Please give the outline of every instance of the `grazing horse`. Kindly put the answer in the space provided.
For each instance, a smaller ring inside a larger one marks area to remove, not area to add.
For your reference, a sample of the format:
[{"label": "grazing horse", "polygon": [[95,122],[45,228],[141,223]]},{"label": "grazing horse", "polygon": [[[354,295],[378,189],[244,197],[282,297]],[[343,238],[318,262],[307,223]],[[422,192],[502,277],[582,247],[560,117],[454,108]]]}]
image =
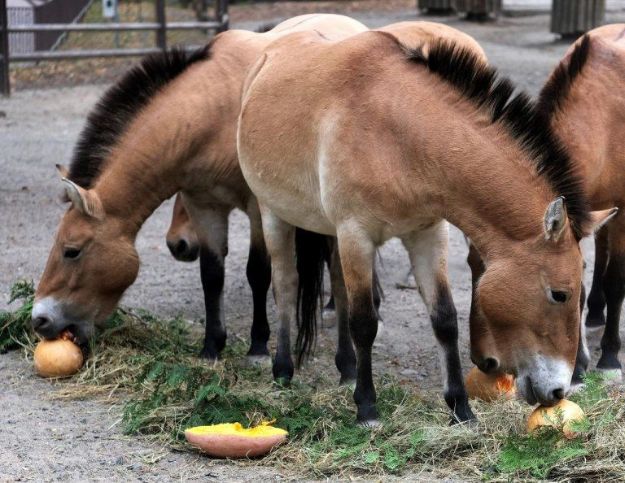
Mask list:
[{"label": "grazing horse", "polygon": [[[625,137],[622,132],[625,124],[625,92],[622,88],[625,71],[625,24],[615,24],[601,27],[591,31],[575,43],[552,73],[540,94],[539,104],[551,121],[552,128],[570,153],[571,159],[583,182],[592,209],[604,209],[611,206],[625,207]],[[601,342],[601,356],[597,364],[597,369],[621,380],[622,367],[618,357],[620,346],[619,324],[623,300],[625,296],[625,220],[621,214],[600,230],[596,237],[596,254],[592,288],[588,298],[587,327],[606,326]],[[607,304],[607,316],[602,315]]]},{"label": "grazing horse", "polygon": [[[446,25],[432,22],[416,21],[391,24],[378,30],[391,33],[398,38],[406,45],[413,47],[421,47],[426,55],[430,45],[439,40],[444,39],[454,42],[470,50],[483,62],[487,62],[486,56],[483,50],[473,38],[464,33]],[[178,193],[174,204],[170,226],[166,236],[167,245],[175,259],[182,261],[194,261],[198,255],[198,242],[193,223],[185,209],[182,197]],[[355,358],[349,336],[347,325],[347,313],[343,310],[337,314],[340,342],[337,348],[336,362],[342,375],[341,379],[343,383],[350,382],[355,376]],[[278,351],[281,355],[277,360],[282,362],[284,369],[277,372],[282,379],[287,380],[292,376],[293,364],[289,357],[282,354],[290,354],[289,336],[279,338],[284,343],[279,345]],[[378,310],[382,297],[382,289],[374,272],[374,303]],[[333,296],[325,309],[335,310]],[[326,261],[330,269],[331,249],[326,252],[328,256]],[[209,299],[212,295],[207,292],[205,286],[205,298]],[[227,224],[222,226],[227,229]]]},{"label": "grazing horse", "polygon": [[335,290],[336,304],[347,304],[350,333],[356,349],[357,377],[354,395],[358,421],[367,425],[377,423],[376,395],[372,377],[371,350],[378,329],[372,296],[373,262],[376,246],[397,235],[409,249],[416,279],[443,352],[446,401],[458,421],[474,418],[468,403],[457,350],[457,321],[446,272],[446,218],[472,238],[486,266],[477,288],[478,315],[471,325],[472,356],[483,368],[514,373],[518,378],[520,394],[530,403],[552,404],[564,396],[569,387],[579,337],[579,301],[582,260],[578,241],[609,214],[587,212],[585,196],[566,154],[526,95],[512,96],[513,86],[469,51],[445,42],[435,42],[426,53],[405,47],[391,33],[367,32],[334,42],[314,32],[291,34],[271,44],[250,71],[244,85],[237,140],[240,165],[245,178],[259,202],[265,239],[272,262],[272,282],[280,322],[286,326],[297,317],[297,274],[295,259],[305,256],[296,242],[298,229],[336,237],[345,290]]},{"label": "grazing horse", "polygon": [[123,293],[137,279],[139,259],[134,245],[137,233],[145,221],[163,201],[181,191],[199,241],[202,281],[206,296],[206,333],[202,355],[214,360],[225,345],[226,331],[223,318],[222,297],[224,261],[227,251],[227,222],[229,212],[235,207],[245,212],[250,219],[251,237],[247,274],[252,288],[254,311],[249,358],[266,358],[269,329],[266,314],[266,295],[270,282],[270,264],[266,253],[257,202],[241,176],[236,153],[236,124],[240,106],[240,93],[246,72],[266,45],[289,32],[312,29],[329,38],[341,38],[365,30],[365,26],[348,17],[318,14],[299,16],[284,22],[265,34],[233,30],[220,34],[207,46],[189,55],[179,50],[147,57],[107,91],[92,112],[76,146],[69,170],[61,169],[67,201],[71,202],[61,221],[43,274],[37,288],[32,315],[33,328],[45,338],[53,338],[68,328],[81,343],[85,342],[113,311]]}]

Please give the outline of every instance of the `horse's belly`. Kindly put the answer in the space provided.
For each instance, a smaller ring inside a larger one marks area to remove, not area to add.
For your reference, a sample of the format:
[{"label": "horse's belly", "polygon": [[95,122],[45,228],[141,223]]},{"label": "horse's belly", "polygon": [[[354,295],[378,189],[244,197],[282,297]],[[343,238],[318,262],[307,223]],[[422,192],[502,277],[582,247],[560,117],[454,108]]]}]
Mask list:
[{"label": "horse's belly", "polygon": [[[285,189],[292,185],[293,179],[281,180],[273,174],[265,177],[262,170],[246,171],[244,161],[241,165],[248,184],[252,191],[256,196],[260,204],[270,209],[272,213],[291,225],[315,232],[328,235],[335,235],[336,231],[334,226],[327,217],[322,208],[319,196],[319,188],[312,186],[305,190],[301,189]],[[299,179],[305,179],[305,176],[300,176]]]}]

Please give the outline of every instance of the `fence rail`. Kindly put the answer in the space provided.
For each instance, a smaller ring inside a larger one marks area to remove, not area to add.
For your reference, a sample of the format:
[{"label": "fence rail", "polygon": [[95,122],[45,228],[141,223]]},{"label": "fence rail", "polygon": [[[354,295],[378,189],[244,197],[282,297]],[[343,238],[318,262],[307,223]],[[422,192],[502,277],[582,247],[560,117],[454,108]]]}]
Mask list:
[{"label": "fence rail", "polygon": [[[215,0],[215,19],[210,21],[166,22],[165,0],[155,0],[156,22],[96,23],[87,23],[83,24],[75,23],[66,24],[58,23],[8,26],[8,21],[6,0],[0,0],[0,89],[3,95],[9,96],[11,88],[10,84],[9,69],[10,62],[29,61],[77,59],[99,57],[115,57],[138,56],[165,51],[167,50],[167,31],[174,30],[186,30],[205,29],[220,32],[228,29],[228,0]],[[156,43],[155,47],[135,48],[129,48],[38,51],[29,53],[9,54],[8,34],[12,33],[39,32],[109,32],[137,31],[154,31],[156,35]]]}]

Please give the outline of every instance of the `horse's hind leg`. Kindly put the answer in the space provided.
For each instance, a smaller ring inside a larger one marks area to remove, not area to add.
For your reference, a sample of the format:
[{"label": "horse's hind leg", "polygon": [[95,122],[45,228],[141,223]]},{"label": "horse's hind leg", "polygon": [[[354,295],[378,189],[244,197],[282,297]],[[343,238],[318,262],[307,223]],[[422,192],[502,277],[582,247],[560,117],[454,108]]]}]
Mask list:
[{"label": "horse's hind leg", "polygon": [[606,300],[604,292],[603,283],[609,256],[608,239],[609,226],[604,226],[595,234],[595,258],[592,285],[587,301],[588,308],[588,312],[585,323],[588,328],[596,328],[603,327],[606,322],[604,314],[604,310],[606,306]]},{"label": "horse's hind leg", "polygon": [[457,316],[447,278],[447,250],[448,226],[446,222],[442,221],[427,229],[401,238],[409,253],[418,290],[429,312],[434,332],[441,348],[442,367],[445,389],[445,400],[454,413],[455,420],[460,422],[470,420],[475,418],[468,403],[468,398],[464,385],[458,347],[458,337]]},{"label": "horse's hind leg", "polygon": [[188,210],[197,233],[200,246],[200,267],[206,314],[206,321],[204,345],[200,355],[209,359],[217,359],[226,342],[226,330],[223,315],[224,264],[228,249],[228,216],[230,211],[230,207],[215,206],[198,208],[185,200],[185,205]]},{"label": "horse's hind leg", "polygon": [[623,300],[625,296],[625,227],[620,223],[611,225],[609,231],[609,260],[603,283],[607,306],[607,313],[605,330],[601,342],[602,353],[597,365],[597,369],[620,380],[622,375],[621,366],[618,356],[621,345],[619,330],[619,323]]},{"label": "horse's hind leg", "polygon": [[347,296],[338,248],[338,244],[334,243],[331,252],[330,271],[333,300],[335,301],[335,311],[337,320],[338,338],[337,351],[335,357],[335,364],[340,373],[340,385],[355,383],[356,379],[356,356],[353,347],[349,327]]},{"label": "horse's hind leg", "polygon": [[250,219],[250,248],[247,266],[247,278],[252,291],[253,301],[253,318],[251,330],[251,344],[248,353],[248,360],[254,364],[261,363],[265,359],[269,359],[269,353],[267,345],[270,333],[266,310],[267,294],[271,281],[271,266],[265,243],[262,227],[262,222],[255,198],[247,212]]},{"label": "horse's hind leg", "polygon": [[270,256],[273,291],[277,309],[279,322],[278,337],[276,354],[273,364],[273,376],[276,381],[287,385],[292,378],[294,371],[294,365],[292,357],[290,340],[291,334],[291,323],[296,320],[298,281],[298,276],[295,257],[295,228],[274,215],[270,210],[261,208],[263,231],[268,252]]}]

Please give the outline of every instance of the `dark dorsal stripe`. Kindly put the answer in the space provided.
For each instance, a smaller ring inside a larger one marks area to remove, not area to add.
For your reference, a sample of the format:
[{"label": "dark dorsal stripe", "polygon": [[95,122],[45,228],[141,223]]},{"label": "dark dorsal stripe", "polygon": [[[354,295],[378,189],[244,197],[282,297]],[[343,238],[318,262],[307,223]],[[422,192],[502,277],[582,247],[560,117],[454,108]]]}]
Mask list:
[{"label": "dark dorsal stripe", "polygon": [[562,106],[563,101],[566,99],[575,80],[580,74],[588,59],[590,48],[590,36],[584,35],[581,41],[577,44],[568,60],[563,60],[553,72],[539,94],[538,107],[545,115],[550,116],[557,112]]},{"label": "dark dorsal stripe", "polygon": [[91,187],[101,172],[109,151],[115,144],[137,114],[159,90],[187,69],[192,64],[209,58],[210,44],[189,54],[181,49],[175,48],[165,53],[154,54],[147,56],[137,65],[133,67],[114,85],[108,89],[88,116],[86,124],[75,147],[69,170],[69,179],[86,188]]},{"label": "dark dorsal stripe", "polygon": [[582,237],[583,228],[589,220],[588,203],[579,178],[575,173],[568,155],[564,147],[552,131],[549,118],[525,93],[514,94],[514,85],[510,80],[499,75],[495,69],[485,64],[469,50],[452,43],[442,41],[434,44],[426,57],[421,50],[402,47],[410,60],[424,66],[459,90],[462,95],[490,114],[492,122],[502,124],[533,161],[538,173],[546,178],[558,196],[564,196],[568,214],[574,233],[578,239]]}]

